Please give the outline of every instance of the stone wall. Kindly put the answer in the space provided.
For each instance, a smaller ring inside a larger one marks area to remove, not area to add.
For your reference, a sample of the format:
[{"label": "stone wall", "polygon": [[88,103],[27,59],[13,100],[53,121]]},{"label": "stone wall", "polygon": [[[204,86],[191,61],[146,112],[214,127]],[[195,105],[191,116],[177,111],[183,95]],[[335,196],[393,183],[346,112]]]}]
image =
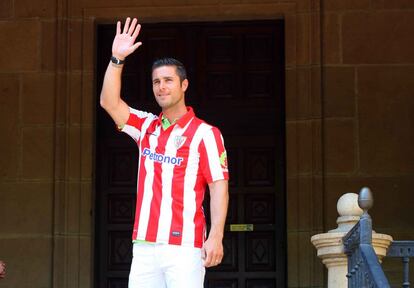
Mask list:
[{"label": "stone wall", "polygon": [[[326,229],[331,229],[336,226],[335,222],[337,214],[334,202],[345,192],[358,192],[362,186],[368,186],[373,190],[374,206],[370,211],[373,221],[373,228],[378,232],[392,235],[395,240],[414,240],[414,223],[412,215],[414,202],[410,200],[414,183],[414,153],[411,147],[414,140],[414,98],[412,97],[414,89],[414,40],[414,3],[410,1],[394,1],[373,0],[369,1],[324,1],[323,12],[323,74],[324,143],[324,171],[325,205],[324,220]],[[401,265],[396,266],[386,259],[383,263],[391,282],[401,281]]]},{"label": "stone wall", "polygon": [[288,287],[323,287],[323,269],[309,240],[311,235],[336,227],[336,202],[339,196],[348,191],[356,192],[363,185],[371,186],[376,203],[372,212],[375,230],[403,239],[414,239],[413,219],[409,217],[414,205],[409,193],[414,181],[414,155],[410,146],[414,139],[413,74],[414,42],[412,36],[414,5],[411,0],[325,0],[302,0],[288,1],[266,0],[69,0],[1,0],[0,6],[0,128],[3,134],[0,144],[0,259],[6,260],[8,265],[7,279],[0,281],[0,287],[93,287],[93,182],[95,90],[94,83],[95,24],[111,23],[126,16],[137,16],[142,22],[239,20],[284,18],[286,29],[287,196],[288,262]]}]

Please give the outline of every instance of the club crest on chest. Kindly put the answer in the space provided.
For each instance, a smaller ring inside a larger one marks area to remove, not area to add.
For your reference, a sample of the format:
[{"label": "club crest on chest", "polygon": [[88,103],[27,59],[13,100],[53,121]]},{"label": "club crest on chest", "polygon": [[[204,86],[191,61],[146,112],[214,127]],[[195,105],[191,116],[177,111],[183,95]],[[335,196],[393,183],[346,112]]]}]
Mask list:
[{"label": "club crest on chest", "polygon": [[182,136],[175,136],[174,140],[174,144],[176,148],[177,149],[181,148],[185,142],[187,138],[188,137]]}]

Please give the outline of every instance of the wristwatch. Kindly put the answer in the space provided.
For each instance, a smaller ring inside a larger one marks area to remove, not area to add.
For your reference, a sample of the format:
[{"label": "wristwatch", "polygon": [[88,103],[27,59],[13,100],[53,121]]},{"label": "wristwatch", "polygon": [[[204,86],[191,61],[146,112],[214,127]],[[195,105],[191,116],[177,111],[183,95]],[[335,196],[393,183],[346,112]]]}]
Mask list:
[{"label": "wristwatch", "polygon": [[111,59],[111,62],[117,65],[121,65],[125,63],[125,60],[121,60],[115,57],[116,56],[111,56],[110,61]]}]

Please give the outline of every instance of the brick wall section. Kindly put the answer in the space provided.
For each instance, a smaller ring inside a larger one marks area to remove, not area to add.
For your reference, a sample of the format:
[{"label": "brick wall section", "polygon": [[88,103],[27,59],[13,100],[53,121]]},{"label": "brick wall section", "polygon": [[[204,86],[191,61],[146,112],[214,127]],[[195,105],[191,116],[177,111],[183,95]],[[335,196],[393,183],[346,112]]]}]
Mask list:
[{"label": "brick wall section", "polygon": [[[256,19],[272,17],[271,5],[279,5],[286,24],[287,197],[288,257],[288,287],[322,287],[324,282],[322,266],[309,240],[312,235],[335,227],[337,198],[346,191],[356,192],[366,184],[374,190],[375,204],[372,213],[376,230],[401,239],[414,239],[413,221],[409,212],[413,210],[414,201],[408,201],[413,184],[414,156],[410,148],[413,141],[413,61],[414,42],[412,35],[414,3],[410,0],[328,0],[296,0],[288,1],[266,0],[75,0],[2,0],[0,6],[0,127],[4,136],[0,142],[0,217],[2,221],[0,233],[0,257],[8,262],[8,278],[0,282],[0,287],[92,287],[92,226],[91,222],[92,196],[94,114],[94,88],[93,40],[95,20],[110,22],[136,12],[146,21],[178,21]],[[393,278],[398,277],[394,266],[384,263]],[[323,11],[320,23],[319,7]]]}]

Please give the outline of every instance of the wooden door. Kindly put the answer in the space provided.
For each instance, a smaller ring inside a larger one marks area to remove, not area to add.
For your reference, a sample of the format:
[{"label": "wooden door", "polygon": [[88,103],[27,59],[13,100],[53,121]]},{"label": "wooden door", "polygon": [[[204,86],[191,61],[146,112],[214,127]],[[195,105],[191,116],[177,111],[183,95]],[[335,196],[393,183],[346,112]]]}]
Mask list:
[{"label": "wooden door", "polygon": [[[150,75],[151,62],[157,57],[171,56],[181,60],[186,66],[190,85],[186,97],[187,104],[193,106],[198,116],[221,129],[228,153],[230,176],[230,202],[224,242],[225,256],[221,265],[207,270],[205,287],[218,288],[257,288],[286,287],[285,169],[284,160],[285,125],[284,118],[284,33],[283,21],[247,21],[249,22],[143,24],[141,39],[144,44],[138,52],[128,57],[123,77],[123,97],[129,105],[158,114],[159,110],[153,98]],[[138,150],[128,136],[117,132],[112,121],[97,104],[97,130],[96,147],[97,155],[96,188],[96,235],[95,240],[96,262],[95,287],[126,288],[131,258],[131,234],[134,215]],[[115,25],[98,25],[97,96],[100,91],[104,72],[108,64]],[[204,207],[209,220],[208,192]],[[250,231],[231,231],[246,228]]]}]

